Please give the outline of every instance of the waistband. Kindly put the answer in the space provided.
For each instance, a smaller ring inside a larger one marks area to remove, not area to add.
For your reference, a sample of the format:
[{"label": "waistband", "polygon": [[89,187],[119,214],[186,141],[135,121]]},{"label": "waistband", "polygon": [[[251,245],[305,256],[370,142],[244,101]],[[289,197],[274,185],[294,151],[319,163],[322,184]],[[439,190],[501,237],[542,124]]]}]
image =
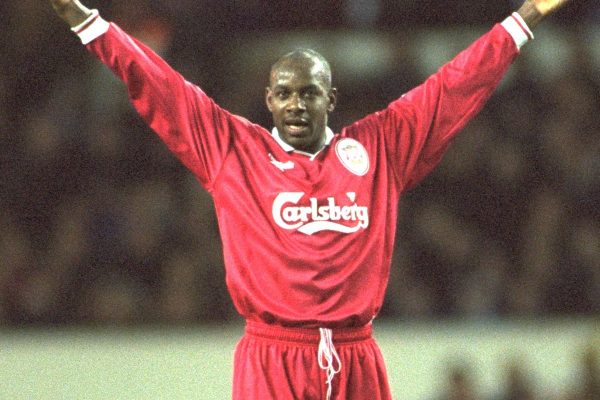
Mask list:
[{"label": "waistband", "polygon": [[[319,328],[305,328],[285,327],[267,324],[260,322],[247,320],[245,330],[246,335],[253,336],[266,339],[283,341],[301,344],[308,344],[318,346],[321,339],[321,334]],[[333,344],[343,344],[361,342],[372,338],[372,323],[364,326],[355,328],[349,328],[331,329]]]}]

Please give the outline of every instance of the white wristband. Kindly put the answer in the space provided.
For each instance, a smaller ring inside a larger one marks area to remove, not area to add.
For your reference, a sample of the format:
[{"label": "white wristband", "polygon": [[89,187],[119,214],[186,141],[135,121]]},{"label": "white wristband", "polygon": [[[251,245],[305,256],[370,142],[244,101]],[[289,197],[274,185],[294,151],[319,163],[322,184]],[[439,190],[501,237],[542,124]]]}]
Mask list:
[{"label": "white wristband", "polygon": [[513,38],[517,47],[519,49],[526,43],[530,40],[535,39],[533,34],[521,16],[515,11],[513,14],[504,20],[501,24]]},{"label": "white wristband", "polygon": [[77,34],[84,45],[86,45],[97,38],[102,35],[107,31],[109,27],[109,23],[100,17],[97,9],[94,9],[86,20],[80,24],[70,29]]}]

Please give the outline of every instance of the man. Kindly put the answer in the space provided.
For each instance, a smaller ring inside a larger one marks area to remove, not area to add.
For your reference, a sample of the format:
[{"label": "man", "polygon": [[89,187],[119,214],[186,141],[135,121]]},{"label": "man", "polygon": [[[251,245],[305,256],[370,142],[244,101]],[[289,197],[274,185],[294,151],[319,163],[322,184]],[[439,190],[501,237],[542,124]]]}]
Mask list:
[{"label": "man", "polygon": [[247,320],[246,332],[235,351],[233,398],[246,400],[291,399],[336,399],[357,400],[391,399],[383,358],[371,335],[371,323],[380,309],[387,284],[395,232],[397,205],[401,193],[413,186],[436,166],[451,140],[481,108],[519,52],[519,47],[533,37],[530,29],[569,0],[527,0],[519,10],[491,30],[426,81],[379,112],[369,115],[335,134],[327,127],[328,115],[336,106],[336,89],[332,87],[330,66],[322,56],[311,50],[297,50],[282,57],[272,67],[265,98],[275,126],[272,132],[220,108],[198,87],[186,81],[151,50],[75,0],[50,0],[58,15],[72,27],[84,44],[126,84],[132,103],[142,117],[212,195],[222,236],[228,288],[238,312]]}]

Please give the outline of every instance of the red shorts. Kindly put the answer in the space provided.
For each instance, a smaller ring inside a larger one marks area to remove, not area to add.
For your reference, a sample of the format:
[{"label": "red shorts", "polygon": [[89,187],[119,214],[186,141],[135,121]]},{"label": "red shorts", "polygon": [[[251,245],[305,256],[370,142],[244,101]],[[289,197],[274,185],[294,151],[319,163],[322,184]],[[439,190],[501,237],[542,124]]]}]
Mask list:
[{"label": "red shorts", "polygon": [[[287,328],[248,321],[245,334],[236,347],[234,361],[233,400],[326,400],[330,390],[330,400],[390,400],[391,395],[383,358],[373,337],[371,325],[354,329],[332,330],[332,348],[324,347],[323,333],[316,329],[307,329]],[[327,358],[333,353],[333,357],[329,357],[331,381],[328,385],[328,371],[322,368],[328,364]]]}]

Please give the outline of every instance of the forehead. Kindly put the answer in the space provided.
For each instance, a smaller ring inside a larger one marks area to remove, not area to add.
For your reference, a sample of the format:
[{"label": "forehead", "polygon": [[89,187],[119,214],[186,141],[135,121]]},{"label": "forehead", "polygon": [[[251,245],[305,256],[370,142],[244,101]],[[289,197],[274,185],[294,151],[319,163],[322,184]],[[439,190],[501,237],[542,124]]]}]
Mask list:
[{"label": "forehead", "polygon": [[290,59],[282,61],[273,67],[270,76],[270,83],[272,87],[277,86],[297,86],[312,85],[327,86],[328,76],[327,70],[324,64],[318,60],[306,58],[300,59]]}]

